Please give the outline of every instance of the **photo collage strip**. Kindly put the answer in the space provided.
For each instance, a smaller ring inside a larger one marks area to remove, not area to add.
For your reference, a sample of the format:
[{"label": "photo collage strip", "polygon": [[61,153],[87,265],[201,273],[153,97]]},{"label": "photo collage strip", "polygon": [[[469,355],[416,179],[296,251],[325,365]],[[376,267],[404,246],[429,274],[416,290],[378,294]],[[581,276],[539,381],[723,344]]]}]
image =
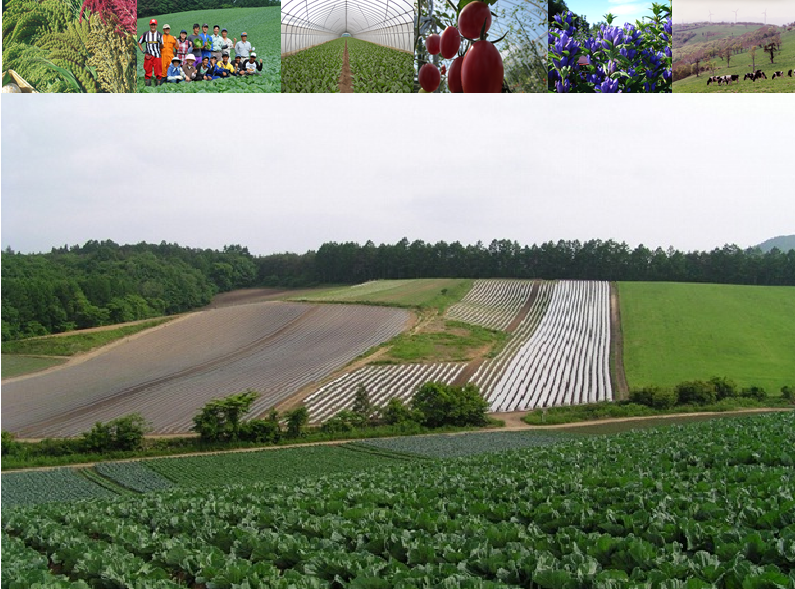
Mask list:
[{"label": "photo collage strip", "polygon": [[237,0],[233,3],[210,0],[5,0],[3,7],[3,93],[643,93],[795,93],[795,1],[776,1],[766,8],[754,0],[674,0],[622,2],[615,0],[282,0]]}]

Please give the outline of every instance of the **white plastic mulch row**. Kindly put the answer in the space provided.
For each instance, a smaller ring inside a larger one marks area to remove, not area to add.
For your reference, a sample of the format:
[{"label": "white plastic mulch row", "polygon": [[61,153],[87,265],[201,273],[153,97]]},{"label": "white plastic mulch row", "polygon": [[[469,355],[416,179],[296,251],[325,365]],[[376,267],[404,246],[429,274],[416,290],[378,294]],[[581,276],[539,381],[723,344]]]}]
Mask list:
[{"label": "white plastic mulch row", "polygon": [[[518,349],[510,351],[510,361],[504,362],[502,356],[485,364],[473,379],[480,386],[493,411],[512,411],[559,405],[567,405],[608,400],[612,398],[609,364],[610,348],[610,290],[608,282],[574,281],[562,281],[552,285],[545,312],[535,328]],[[531,313],[525,321],[532,323],[536,317]],[[496,372],[500,378],[492,378]],[[519,332],[529,332],[520,328]]]},{"label": "white plastic mulch row", "polygon": [[426,364],[367,366],[356,370],[336,379],[320,388],[304,400],[312,422],[323,422],[342,410],[348,410],[352,408],[357,390],[360,385],[364,386],[369,396],[369,400],[376,406],[385,406],[390,399],[397,397],[404,401],[410,400],[419,386],[431,381],[451,384],[466,365],[461,363],[440,363],[436,364]]},{"label": "white plastic mulch row", "polygon": [[476,280],[472,288],[462,300],[449,308],[445,318],[474,324],[489,328],[502,330],[508,326],[529,298],[533,287],[533,281],[509,280]]}]

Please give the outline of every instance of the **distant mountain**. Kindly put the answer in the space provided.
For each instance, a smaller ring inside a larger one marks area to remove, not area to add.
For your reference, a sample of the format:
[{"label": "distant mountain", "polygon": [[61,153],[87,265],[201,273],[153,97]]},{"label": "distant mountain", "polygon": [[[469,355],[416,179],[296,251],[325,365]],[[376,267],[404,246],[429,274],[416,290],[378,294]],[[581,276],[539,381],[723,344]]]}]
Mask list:
[{"label": "distant mountain", "polygon": [[767,252],[773,249],[774,247],[783,252],[787,252],[792,249],[795,249],[795,235],[790,235],[786,236],[778,236],[767,240],[755,247],[760,248],[763,252]]}]

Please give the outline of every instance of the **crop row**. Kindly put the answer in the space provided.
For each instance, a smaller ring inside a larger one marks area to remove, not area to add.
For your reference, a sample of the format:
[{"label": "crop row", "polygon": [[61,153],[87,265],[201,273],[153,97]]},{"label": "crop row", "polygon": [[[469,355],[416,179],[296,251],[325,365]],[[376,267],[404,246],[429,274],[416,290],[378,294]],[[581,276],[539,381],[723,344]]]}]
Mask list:
[{"label": "crop row", "polygon": [[160,587],[188,586],[197,583],[222,589],[245,586],[346,587],[582,587],[623,589],[633,587],[792,587],[795,546],[792,511],[795,470],[790,449],[795,446],[795,430],[791,413],[600,437],[571,439],[552,446],[445,461],[395,464],[280,483],[235,484],[222,487],[180,489],[115,500],[3,510],[3,532],[59,563],[63,573],[90,582],[161,583]]},{"label": "crop row", "polygon": [[[558,405],[566,405],[607,400],[612,398],[609,364],[610,350],[610,290],[608,282],[578,281],[562,281],[554,284],[546,311],[537,326],[500,372],[501,376],[493,385],[484,388],[484,395],[495,411],[511,411]],[[473,379],[478,383],[480,374]]]},{"label": "crop row", "polygon": [[347,41],[353,90],[360,93],[411,93],[413,88],[414,59],[412,54],[350,37]]},{"label": "crop row", "polygon": [[81,475],[72,468],[60,468],[46,471],[37,471],[13,473],[5,473],[2,477],[2,505],[4,509],[11,506],[59,501],[72,501],[115,496],[113,492]]},{"label": "crop row", "polygon": [[281,92],[289,92],[322,93],[339,91],[339,83],[343,62],[344,39],[336,39],[317,46],[303,50],[291,56],[283,56],[281,62]]},{"label": "crop row", "polygon": [[530,281],[506,280],[477,280],[468,294],[459,302],[449,308],[446,313],[448,319],[471,323],[492,329],[503,330],[508,326],[526,302],[530,299],[534,283]]},{"label": "crop row", "polygon": [[358,388],[364,386],[372,403],[378,406],[385,406],[391,398],[399,398],[407,402],[422,384],[431,381],[451,384],[463,369],[465,365],[457,363],[437,363],[435,364],[420,364],[377,366],[366,366],[342,376],[323,386],[306,398],[305,403],[311,419],[317,422],[324,421],[340,411],[352,408]]},{"label": "crop row", "polygon": [[[264,323],[259,316],[273,313],[282,318],[256,339],[239,339],[232,325],[220,326],[217,331],[200,330],[195,340],[169,350],[160,349],[161,357],[156,359],[143,347],[141,356],[113,355],[111,365],[102,363],[103,355],[70,370],[80,375],[69,388],[62,382],[47,380],[50,396],[58,392],[76,397],[82,393],[77,385],[91,386],[96,393],[94,401],[102,400],[99,394],[105,386],[105,397],[115,396],[103,403],[69,415],[55,415],[56,419],[31,429],[36,436],[71,436],[86,431],[97,421],[105,421],[139,411],[150,423],[156,433],[176,433],[189,431],[193,418],[204,404],[214,398],[252,389],[262,393],[252,408],[252,417],[260,414],[309,383],[320,380],[368,349],[398,334],[404,327],[409,313],[399,309],[377,307],[323,306],[266,303],[229,307],[229,317],[249,315],[254,323]],[[237,342],[238,348],[228,354],[211,357],[205,351],[201,357],[209,360],[158,379],[154,378],[140,361],[143,356],[165,366],[171,358],[176,366],[189,364],[193,350],[199,346],[212,350],[216,345],[231,349],[230,342]],[[130,378],[137,375],[137,385],[124,390],[113,385],[116,370]],[[149,335],[149,340],[159,344],[157,332]],[[124,357],[128,359],[133,368],[123,365]],[[213,315],[221,310],[199,314]],[[39,380],[34,378],[20,384]],[[294,317],[301,320],[285,321]]]}]

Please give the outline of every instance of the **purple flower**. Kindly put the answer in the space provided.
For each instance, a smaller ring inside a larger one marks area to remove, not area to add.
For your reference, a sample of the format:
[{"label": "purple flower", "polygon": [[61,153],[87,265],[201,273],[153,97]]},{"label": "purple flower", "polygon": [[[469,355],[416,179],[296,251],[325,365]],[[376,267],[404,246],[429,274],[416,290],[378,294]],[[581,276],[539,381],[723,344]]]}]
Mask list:
[{"label": "purple flower", "polygon": [[596,92],[605,93],[620,93],[618,80],[612,80],[608,79],[594,89]]}]

